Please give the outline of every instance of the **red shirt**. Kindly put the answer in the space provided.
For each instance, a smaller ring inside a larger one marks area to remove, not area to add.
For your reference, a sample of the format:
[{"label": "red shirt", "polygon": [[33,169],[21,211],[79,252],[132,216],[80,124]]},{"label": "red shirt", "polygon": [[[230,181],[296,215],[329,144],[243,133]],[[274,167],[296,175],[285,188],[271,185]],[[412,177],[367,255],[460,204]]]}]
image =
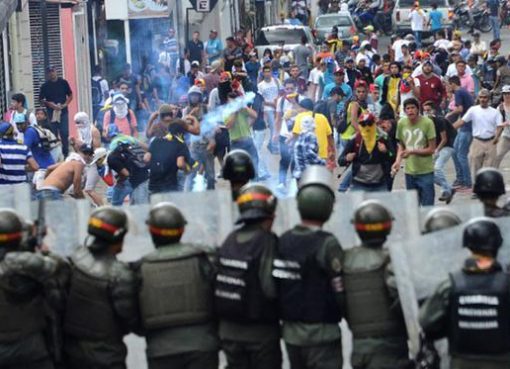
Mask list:
[{"label": "red shirt", "polygon": [[441,80],[437,75],[433,75],[428,79],[422,74],[417,77],[420,82],[420,103],[423,103],[427,101],[432,101],[436,104],[440,104],[440,103],[446,96],[446,91],[444,86]]}]

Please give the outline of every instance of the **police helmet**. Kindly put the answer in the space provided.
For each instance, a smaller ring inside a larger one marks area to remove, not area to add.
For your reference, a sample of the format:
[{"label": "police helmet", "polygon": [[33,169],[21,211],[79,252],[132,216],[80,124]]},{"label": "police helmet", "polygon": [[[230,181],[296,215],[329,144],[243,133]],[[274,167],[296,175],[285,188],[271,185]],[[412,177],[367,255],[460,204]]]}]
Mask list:
[{"label": "police helmet", "polygon": [[389,210],[377,200],[366,200],[359,205],[355,211],[354,216],[352,221],[354,225],[355,229],[363,243],[369,246],[378,246],[383,244],[390,233],[392,228],[393,216]]},{"label": "police helmet", "polygon": [[487,196],[488,197],[498,197],[506,193],[505,186],[503,177],[500,171],[494,168],[483,168],[477,172],[475,180],[474,189],[474,193],[481,197]]},{"label": "police helmet", "polygon": [[236,201],[239,209],[240,215],[238,223],[243,222],[261,220],[273,217],[277,206],[277,199],[271,191],[270,189],[263,185],[259,184],[248,184],[243,186],[240,191]]},{"label": "police helmet", "polygon": [[249,154],[245,150],[237,149],[229,152],[225,157],[223,161],[222,171],[222,175],[224,179],[232,182],[245,183],[254,178],[255,178],[255,170],[253,162]]},{"label": "police helmet", "polygon": [[16,212],[10,209],[0,209],[0,248],[15,248],[19,246],[22,240],[23,236],[23,223],[21,219]]},{"label": "police helmet", "polygon": [[490,252],[494,255],[497,255],[497,251],[502,245],[503,241],[500,229],[496,223],[491,219],[487,217],[479,217],[474,219],[473,219],[465,226],[463,234],[463,246],[474,252],[479,251]]},{"label": "police helmet", "polygon": [[89,234],[95,237],[96,240],[107,244],[112,244],[123,240],[124,237],[128,230],[128,219],[126,214],[122,209],[105,206],[94,211],[89,218],[88,229]]},{"label": "police helmet", "polygon": [[155,244],[160,245],[180,239],[184,231],[184,228],[187,222],[180,210],[172,203],[168,202],[162,202],[153,207],[149,212],[149,216],[146,222],[149,228],[149,231]]},{"label": "police helmet", "polygon": [[445,208],[437,208],[431,210],[427,215],[425,221],[424,229],[424,233],[430,233],[453,227],[462,223],[461,219],[460,219],[456,213],[449,209]]},{"label": "police helmet", "polygon": [[332,213],[335,200],[334,192],[331,184],[332,180],[332,174],[323,166],[314,165],[308,167],[303,173],[298,185],[299,189],[297,195],[298,209],[302,219],[326,222],[330,217]]}]

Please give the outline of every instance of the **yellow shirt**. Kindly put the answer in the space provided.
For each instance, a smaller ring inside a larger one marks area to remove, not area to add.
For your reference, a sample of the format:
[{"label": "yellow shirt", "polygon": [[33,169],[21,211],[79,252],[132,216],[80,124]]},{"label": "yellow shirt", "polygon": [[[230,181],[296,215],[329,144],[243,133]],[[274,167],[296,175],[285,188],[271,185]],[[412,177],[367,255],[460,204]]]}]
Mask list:
[{"label": "yellow shirt", "polygon": [[[328,136],[332,136],[332,130],[329,124],[327,119],[324,115],[320,114],[315,114],[315,135],[316,133],[319,149],[319,156],[324,159],[328,159]],[[293,131],[294,134],[299,135],[301,132],[301,124],[302,118],[308,116],[312,116],[312,112],[309,111],[300,113],[296,116]]]},{"label": "yellow shirt", "polygon": [[398,108],[399,104],[398,99],[398,87],[399,89],[400,78],[398,78],[390,77],[388,85],[387,97],[387,101],[392,107],[395,113],[398,113]]}]

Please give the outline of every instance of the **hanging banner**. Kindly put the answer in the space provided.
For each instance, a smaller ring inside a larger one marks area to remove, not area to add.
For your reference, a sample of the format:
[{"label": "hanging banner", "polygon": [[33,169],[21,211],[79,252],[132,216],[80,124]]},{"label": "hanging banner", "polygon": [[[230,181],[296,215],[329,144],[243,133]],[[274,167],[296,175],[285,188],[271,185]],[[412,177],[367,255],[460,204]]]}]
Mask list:
[{"label": "hanging banner", "polygon": [[169,0],[127,0],[128,6],[128,18],[131,19],[148,18],[169,17]]}]

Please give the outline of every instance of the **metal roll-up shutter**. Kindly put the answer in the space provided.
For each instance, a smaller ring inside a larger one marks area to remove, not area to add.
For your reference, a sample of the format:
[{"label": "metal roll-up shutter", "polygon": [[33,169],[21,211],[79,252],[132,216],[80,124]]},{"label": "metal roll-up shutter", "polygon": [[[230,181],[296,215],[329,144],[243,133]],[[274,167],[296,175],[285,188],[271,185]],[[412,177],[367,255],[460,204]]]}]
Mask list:
[{"label": "metal roll-up shutter", "polygon": [[[45,82],[46,77],[44,61],[42,22],[42,18],[40,6],[40,0],[29,2],[30,25],[31,35],[32,62],[33,70],[33,79],[34,101],[36,107],[39,106],[39,93],[41,85]],[[55,4],[47,3],[47,13],[49,56],[49,61],[50,65],[55,67],[60,77],[63,77],[63,64],[60,22],[59,12],[60,4]]]},{"label": "metal roll-up shutter", "polygon": [[2,34],[0,32],[0,120],[3,115],[3,113],[7,111],[7,103],[6,78],[8,78],[9,72],[4,70],[4,58],[7,57],[4,53]]}]

